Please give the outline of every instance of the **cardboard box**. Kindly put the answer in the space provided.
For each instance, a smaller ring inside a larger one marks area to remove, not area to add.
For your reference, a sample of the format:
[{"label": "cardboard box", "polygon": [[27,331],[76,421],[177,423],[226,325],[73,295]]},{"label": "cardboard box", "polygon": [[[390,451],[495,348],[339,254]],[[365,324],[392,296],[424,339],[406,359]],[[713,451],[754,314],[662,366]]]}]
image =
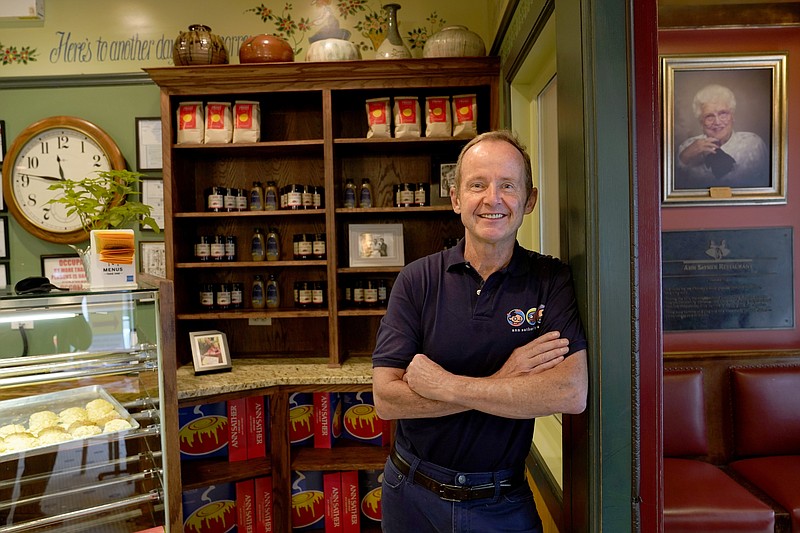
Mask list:
[{"label": "cardboard box", "polygon": [[289,435],[291,446],[309,446],[313,445],[314,430],[314,418],[313,393],[294,393],[289,396]]},{"label": "cardboard box", "polygon": [[359,473],[355,470],[341,472],[340,476],[341,480],[342,502],[342,533],[360,533],[360,507],[359,486]]},{"label": "cardboard box", "polygon": [[374,404],[374,399],[371,392],[359,392],[357,393],[342,393],[343,411],[343,437],[351,440],[380,446],[388,444],[389,436],[389,422],[378,417]]},{"label": "cardboard box", "polygon": [[256,533],[274,533],[273,495],[273,489],[272,478],[269,476],[265,476],[254,479],[255,495],[256,527]]},{"label": "cardboard box", "polygon": [[324,525],[325,509],[323,473],[319,471],[292,471],[291,498],[292,528],[295,532],[318,530]]},{"label": "cardboard box", "polygon": [[265,457],[267,448],[266,444],[268,440],[267,421],[265,398],[262,396],[252,396],[246,398],[247,410],[247,457],[250,459]]},{"label": "cardboard box", "polygon": [[199,405],[179,409],[179,443],[181,460],[205,459],[212,457],[222,457],[228,455],[228,440],[229,434],[226,401]]},{"label": "cardboard box", "polygon": [[248,457],[246,400],[242,398],[227,401],[227,409],[229,433],[228,452],[228,458],[230,462],[246,460]]},{"label": "cardboard box", "polygon": [[314,447],[330,449],[341,436],[342,428],[342,407],[341,398],[338,393],[324,392],[316,392],[314,395]]},{"label": "cardboard box", "polygon": [[136,272],[135,239],[133,229],[114,229],[112,230],[91,230],[90,237],[89,280],[91,289],[136,287]]},{"label": "cardboard box", "polygon": [[328,472],[323,475],[324,494],[325,506],[325,533],[342,533],[343,529],[343,517],[341,476],[339,472]]},{"label": "cardboard box", "polygon": [[236,528],[237,517],[235,499],[235,486],[230,482],[201,488],[184,491],[182,497],[183,503],[184,533],[216,533],[220,531],[230,532]]},{"label": "cardboard box", "polygon": [[252,479],[237,482],[235,486],[236,496],[237,526],[237,533],[256,533],[255,491],[254,481]]},{"label": "cardboard box", "polygon": [[360,507],[362,522],[365,524],[380,524],[382,517],[381,499],[382,491],[381,487],[383,475],[383,470],[362,470],[358,472],[359,480]]}]

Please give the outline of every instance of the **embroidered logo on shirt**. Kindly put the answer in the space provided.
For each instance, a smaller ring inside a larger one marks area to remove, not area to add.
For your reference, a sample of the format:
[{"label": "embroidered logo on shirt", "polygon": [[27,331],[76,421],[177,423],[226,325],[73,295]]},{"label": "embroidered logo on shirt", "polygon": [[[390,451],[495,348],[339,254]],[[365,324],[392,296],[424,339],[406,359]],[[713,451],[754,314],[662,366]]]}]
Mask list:
[{"label": "embroidered logo on shirt", "polygon": [[525,321],[525,313],[520,309],[511,309],[507,314],[507,321],[511,326],[516,327],[523,325]]},{"label": "embroidered logo on shirt", "polygon": [[528,323],[533,326],[540,326],[543,318],[543,313],[545,306],[544,304],[540,305],[540,306],[529,309],[526,314],[526,319]]}]

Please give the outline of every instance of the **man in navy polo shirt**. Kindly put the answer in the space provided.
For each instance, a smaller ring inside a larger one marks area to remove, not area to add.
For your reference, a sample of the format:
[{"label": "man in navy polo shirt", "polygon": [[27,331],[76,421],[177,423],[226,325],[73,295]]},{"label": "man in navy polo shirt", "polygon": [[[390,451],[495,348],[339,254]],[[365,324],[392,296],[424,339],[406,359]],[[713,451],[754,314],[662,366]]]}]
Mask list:
[{"label": "man in navy polo shirt", "polygon": [[585,339],[575,299],[569,268],[557,259],[523,249],[515,239],[524,216],[533,210],[538,194],[532,183],[530,157],[510,132],[487,132],[470,141],[459,156],[450,200],[467,231],[458,246],[412,262],[398,275],[379,329],[373,359],[373,392],[380,417],[398,420],[394,448],[385,466],[382,492],[383,530],[387,532],[541,532],[541,524],[530,489],[524,479],[524,462],[531,444],[535,417],[559,413],[581,413],[585,408],[588,382]]}]

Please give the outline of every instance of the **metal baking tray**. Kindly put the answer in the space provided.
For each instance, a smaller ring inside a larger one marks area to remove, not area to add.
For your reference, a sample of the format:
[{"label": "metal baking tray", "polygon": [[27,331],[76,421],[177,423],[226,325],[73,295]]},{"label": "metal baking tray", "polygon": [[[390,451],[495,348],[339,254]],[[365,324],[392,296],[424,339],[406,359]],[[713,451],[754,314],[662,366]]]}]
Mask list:
[{"label": "metal baking tray", "polygon": [[120,403],[100,385],[94,385],[9,400],[0,401],[0,427],[12,424],[19,424],[28,429],[28,422],[31,415],[40,411],[52,411],[58,414],[69,407],[79,407],[84,408],[88,402],[97,399],[107,400],[121,416],[125,420],[131,424],[131,428],[100,434],[90,437],[79,437],[56,444],[51,444],[19,450],[0,452],[0,459],[6,459],[6,456],[23,454],[34,450],[41,452],[59,449],[60,446],[87,440],[106,439],[111,436],[115,438],[134,429],[138,429],[140,425]]}]

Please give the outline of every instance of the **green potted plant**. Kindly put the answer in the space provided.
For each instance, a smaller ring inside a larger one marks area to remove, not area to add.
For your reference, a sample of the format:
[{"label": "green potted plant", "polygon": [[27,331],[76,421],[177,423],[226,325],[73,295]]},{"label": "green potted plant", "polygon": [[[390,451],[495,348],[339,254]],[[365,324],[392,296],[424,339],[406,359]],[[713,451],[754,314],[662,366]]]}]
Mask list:
[{"label": "green potted plant", "polygon": [[133,187],[141,181],[142,174],[127,170],[109,170],[94,173],[79,180],[66,179],[50,185],[49,189],[62,191],[62,195],[49,201],[66,207],[67,216],[77,215],[91,243],[83,250],[74,245],[69,244],[81,257],[88,280],[93,286],[90,266],[92,251],[93,233],[103,230],[124,229],[136,221],[140,226],[148,227],[159,233],[158,224],[151,215],[152,207],[135,199],[139,194]]}]

